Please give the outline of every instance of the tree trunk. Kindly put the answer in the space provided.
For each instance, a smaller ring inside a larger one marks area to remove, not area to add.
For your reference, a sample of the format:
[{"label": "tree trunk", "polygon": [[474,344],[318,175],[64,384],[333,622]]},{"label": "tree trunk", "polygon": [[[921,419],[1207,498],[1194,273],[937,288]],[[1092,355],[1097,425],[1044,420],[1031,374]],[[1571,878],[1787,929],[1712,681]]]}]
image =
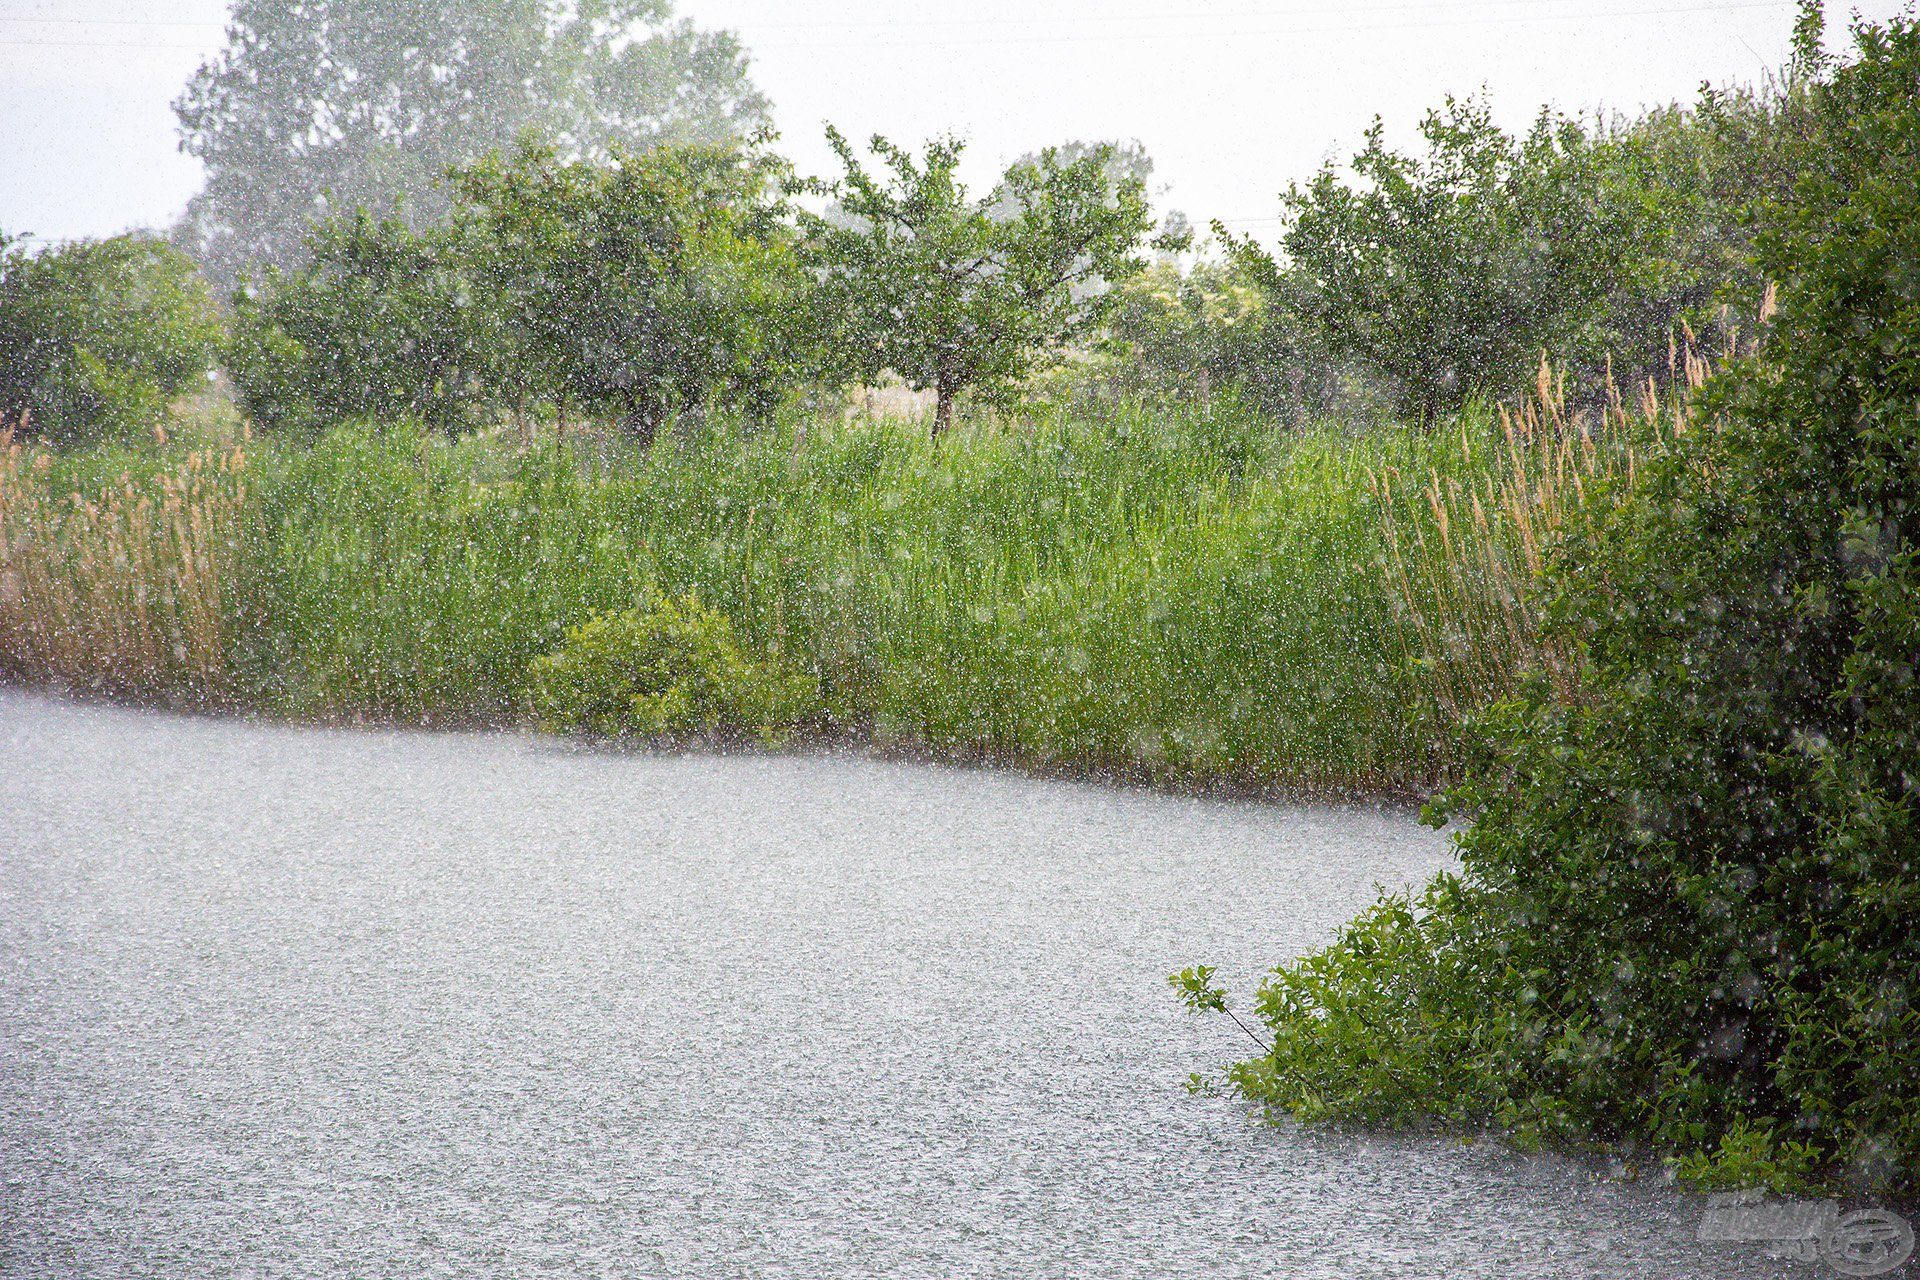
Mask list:
[{"label": "tree trunk", "polygon": [[948,382],[943,381],[936,387],[936,410],[933,427],[933,434],[937,439],[951,428],[955,391]]},{"label": "tree trunk", "polygon": [[658,397],[647,393],[642,393],[629,399],[620,424],[623,430],[643,449],[651,446],[666,415],[664,405]]}]

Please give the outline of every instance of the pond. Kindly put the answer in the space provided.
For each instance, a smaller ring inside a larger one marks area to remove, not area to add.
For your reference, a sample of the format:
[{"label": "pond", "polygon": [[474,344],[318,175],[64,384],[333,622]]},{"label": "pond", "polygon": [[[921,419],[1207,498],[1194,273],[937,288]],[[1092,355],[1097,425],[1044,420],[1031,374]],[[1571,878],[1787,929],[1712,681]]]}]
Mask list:
[{"label": "pond", "polygon": [[1448,863],[1444,841],[1402,809],[1223,802],[848,755],[610,754],[514,735],[308,729],[127,711],[0,693],[0,1276],[779,1277],[1753,1276],[1782,1265],[1739,1247],[1694,1244],[1700,1205],[1652,1178],[1624,1184],[1591,1165],[1436,1137],[1369,1137],[1256,1123],[1232,1099],[1189,1097],[1183,1080],[1248,1050],[1230,1023],[1184,1016],[1163,977],[1204,960],[1243,994],[1262,968],[1323,941],[1381,885],[1410,885]]}]

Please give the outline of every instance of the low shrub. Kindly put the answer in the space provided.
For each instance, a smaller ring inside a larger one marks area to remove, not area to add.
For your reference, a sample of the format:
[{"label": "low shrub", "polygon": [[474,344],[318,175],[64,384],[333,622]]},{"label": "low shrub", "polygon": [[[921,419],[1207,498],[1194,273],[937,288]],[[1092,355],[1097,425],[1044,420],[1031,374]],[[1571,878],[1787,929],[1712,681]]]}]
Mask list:
[{"label": "low shrub", "polygon": [[598,615],[568,630],[563,648],[533,663],[533,705],[541,726],[550,731],[581,731],[613,737],[671,737],[747,733],[770,743],[780,741],[819,707],[818,684],[772,657],[749,658],[726,616],[702,605],[696,597],[674,598],[658,594],[645,608]]}]

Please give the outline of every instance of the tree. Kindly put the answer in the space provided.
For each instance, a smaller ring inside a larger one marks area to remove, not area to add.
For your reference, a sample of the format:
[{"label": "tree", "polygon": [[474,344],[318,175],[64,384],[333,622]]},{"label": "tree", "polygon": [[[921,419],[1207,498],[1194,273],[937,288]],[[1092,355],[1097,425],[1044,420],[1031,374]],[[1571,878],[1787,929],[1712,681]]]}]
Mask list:
[{"label": "tree", "polygon": [[[1058,163],[1064,166],[1089,158],[1097,158],[1110,181],[1117,185],[1130,180],[1137,180],[1148,194],[1154,194],[1150,184],[1156,164],[1140,140],[1087,141],[1075,139],[1056,144],[1053,148],[1023,154],[1014,163],[1019,166],[1040,165],[1049,149]],[[995,206],[996,216],[1010,216],[1018,211],[1010,203]]]},{"label": "tree", "polygon": [[1426,424],[1476,393],[1507,391],[1538,361],[1543,349],[1556,350],[1602,310],[1622,275],[1646,264],[1650,227],[1639,189],[1607,180],[1609,155],[1579,125],[1543,114],[1525,138],[1512,138],[1497,127],[1483,103],[1448,100],[1445,110],[1429,113],[1420,126],[1428,155],[1418,158],[1387,147],[1377,118],[1351,165],[1361,185],[1351,185],[1329,164],[1306,187],[1293,186],[1283,198],[1289,222],[1284,238],[1287,262],[1276,268],[1251,240],[1232,241],[1234,253],[1272,278],[1287,277],[1295,299],[1335,352],[1358,361],[1388,381],[1403,410]]},{"label": "tree", "polygon": [[837,129],[826,135],[846,170],[840,179],[815,186],[837,202],[833,214],[807,216],[808,249],[853,376],[872,378],[890,369],[914,389],[935,392],[935,434],[951,426],[955,397],[969,390],[994,398],[1005,396],[1042,355],[1092,331],[1111,307],[1111,284],[1143,268],[1139,250],[1151,223],[1141,179],[1110,176],[1113,148],[1102,145],[1073,160],[1050,148],[1035,161],[1013,165],[987,197],[973,200],[956,176],[964,145],[951,137],[929,142],[922,159],[876,135],[870,145],[887,172],[872,175]]},{"label": "tree", "polygon": [[1344,391],[1341,364],[1318,339],[1318,329],[1302,320],[1287,303],[1289,281],[1253,274],[1245,261],[1201,259],[1185,267],[1174,258],[1157,262],[1117,287],[1115,305],[1106,323],[1100,360],[1089,364],[1086,371],[1118,394],[1182,401],[1225,393],[1247,408],[1293,424],[1327,413]]},{"label": "tree", "polygon": [[1722,350],[1729,340],[1756,337],[1768,283],[1752,261],[1757,215],[1767,204],[1790,197],[1795,179],[1816,159],[1811,150],[1811,89],[1819,74],[1819,67],[1799,56],[1782,75],[1758,86],[1706,87],[1694,104],[1662,106],[1631,120],[1601,125],[1610,180],[1638,192],[1645,203],[1650,236],[1635,270],[1622,273],[1590,333],[1572,349],[1554,353],[1574,364],[1573,381],[1598,387],[1608,369],[1622,386],[1636,389],[1668,369],[1675,334],[1690,329],[1702,349]]},{"label": "tree", "polygon": [[267,428],[309,434],[349,418],[411,418],[452,435],[475,422],[484,407],[483,352],[472,323],[469,285],[460,253],[442,228],[416,233],[397,218],[376,219],[363,210],[319,224],[309,236],[310,260],[288,270],[270,266],[236,295],[228,367],[247,413]]},{"label": "tree", "polygon": [[801,268],[785,211],[785,164],[760,149],[731,145],[661,147],[636,156],[616,151],[610,162],[565,161],[549,146],[528,144],[509,157],[493,157],[456,172],[454,229],[476,286],[476,322],[491,335],[484,344],[509,355],[511,366],[495,373],[505,395],[550,400],[561,406],[613,414],[646,440],[674,413],[718,402],[764,411],[808,368],[808,280]]},{"label": "tree", "polygon": [[32,430],[61,443],[82,443],[155,425],[163,414],[167,398],[180,392],[212,367],[221,332],[220,319],[207,287],[189,260],[162,240],[131,233],[104,240],[79,241],[28,255],[0,234],[0,424],[27,422]]},{"label": "tree", "polygon": [[[1478,760],[1443,806],[1459,821],[1463,876],[1440,878],[1416,914],[1399,898],[1373,909],[1331,949],[1285,966],[1261,995],[1276,1046],[1236,1072],[1241,1088],[1262,1101],[1349,1116],[1424,1110],[1551,1137],[1598,1135],[1679,1148],[1683,1173],[1723,1182],[1788,1181],[1818,1173],[1911,1196],[1920,1183],[1920,1004],[1920,863],[1920,262],[1920,22],[1899,18],[1855,28],[1856,58],[1809,86],[1810,161],[1787,196],[1759,211],[1755,266],[1778,285],[1778,311],[1759,353],[1730,361],[1702,390],[1686,430],[1644,439],[1632,484],[1594,505],[1595,536],[1567,540],[1551,561],[1549,615],[1582,655],[1579,698],[1567,702],[1541,681],[1489,715]],[[1802,56],[1818,49],[1819,25],[1802,17]]]},{"label": "tree", "polygon": [[748,79],[746,58],[734,36],[672,21],[669,0],[581,0],[561,7],[544,0],[491,0],[478,4],[445,4],[414,0],[235,0],[225,51],[199,69],[175,104],[183,148],[207,167],[207,186],[190,204],[181,232],[217,280],[229,284],[251,263],[295,264],[311,221],[361,205],[382,212],[406,195],[411,216],[428,223],[444,212],[445,198],[433,186],[446,170],[537,132],[571,155],[603,158],[615,144],[634,152],[663,143],[716,142],[763,126],[768,104]]}]

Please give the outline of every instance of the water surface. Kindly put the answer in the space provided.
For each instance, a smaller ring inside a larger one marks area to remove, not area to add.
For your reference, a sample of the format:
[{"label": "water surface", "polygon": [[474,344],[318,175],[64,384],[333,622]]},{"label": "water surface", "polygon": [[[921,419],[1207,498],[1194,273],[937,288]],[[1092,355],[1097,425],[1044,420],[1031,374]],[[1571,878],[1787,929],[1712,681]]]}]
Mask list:
[{"label": "water surface", "polygon": [[0,691],[0,1276],[15,1277],[794,1277],[1661,1277],[1770,1274],[1761,1255],[1691,1243],[1699,1206],[1662,1185],[1608,1182],[1587,1166],[1435,1138],[1374,1138],[1256,1125],[1231,1100],[1189,1098],[1181,1081],[1244,1051],[1230,1024],[1184,1017],[1162,979],[1172,968],[1209,960],[1241,991],[1262,967],[1321,942],[1381,884],[1407,885],[1446,863],[1443,842],[1404,811],[1203,801],[978,771],[840,757],[602,755],[510,735],[322,731],[84,707]]}]

